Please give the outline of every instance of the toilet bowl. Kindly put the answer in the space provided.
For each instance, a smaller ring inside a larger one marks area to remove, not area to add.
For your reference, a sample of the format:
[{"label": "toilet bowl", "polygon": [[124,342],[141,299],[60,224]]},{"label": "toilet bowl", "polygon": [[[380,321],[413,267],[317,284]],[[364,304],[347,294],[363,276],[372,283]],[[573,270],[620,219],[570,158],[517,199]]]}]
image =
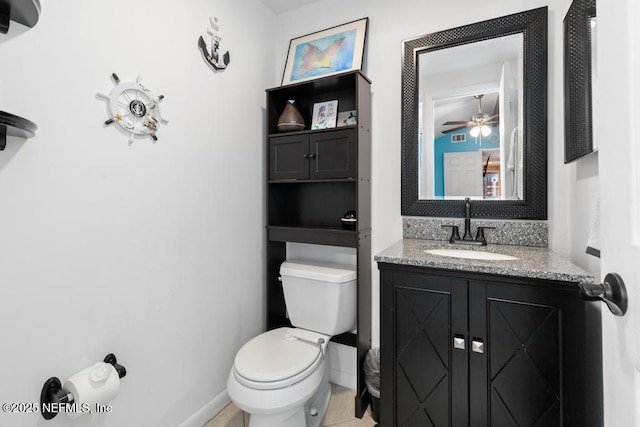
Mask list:
[{"label": "toilet bowl", "polygon": [[[298,427],[319,425],[328,404],[330,393],[327,347],[329,337],[293,328],[279,328],[260,335],[245,344],[236,355],[234,366],[227,381],[227,391],[232,401],[241,409],[250,414],[250,427]],[[308,338],[316,338],[315,342],[307,341]]]},{"label": "toilet bowl", "polygon": [[330,397],[328,343],[332,336],[352,330],[355,325],[356,280],[354,267],[342,265],[306,261],[288,260],[282,264],[280,271],[287,308],[293,327],[284,327],[268,331],[247,342],[237,353],[227,383],[227,391],[232,401],[241,409],[250,414],[249,427],[319,427],[326,410]]}]

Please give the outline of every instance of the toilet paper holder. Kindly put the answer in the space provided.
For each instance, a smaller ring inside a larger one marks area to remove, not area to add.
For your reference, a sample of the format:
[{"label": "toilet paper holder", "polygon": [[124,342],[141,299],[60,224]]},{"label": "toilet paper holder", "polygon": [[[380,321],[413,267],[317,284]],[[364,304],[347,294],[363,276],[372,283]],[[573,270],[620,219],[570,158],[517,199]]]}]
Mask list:
[{"label": "toilet paper holder", "polygon": [[[47,420],[54,418],[58,413],[58,411],[53,409],[59,408],[60,405],[71,404],[74,402],[74,398],[73,394],[63,389],[60,380],[56,377],[52,377],[45,381],[41,392],[40,403],[41,415]],[[111,353],[104,358],[104,362],[113,365],[120,379],[126,376],[126,368],[118,363],[115,355]]]}]

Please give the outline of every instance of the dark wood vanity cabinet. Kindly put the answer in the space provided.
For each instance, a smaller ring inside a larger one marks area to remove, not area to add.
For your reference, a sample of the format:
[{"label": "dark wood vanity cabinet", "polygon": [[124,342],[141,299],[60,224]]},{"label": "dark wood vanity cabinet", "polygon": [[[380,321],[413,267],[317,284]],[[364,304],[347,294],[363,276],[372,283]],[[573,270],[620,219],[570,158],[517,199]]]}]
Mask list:
[{"label": "dark wood vanity cabinet", "polygon": [[381,331],[381,386],[380,423],[381,427],[438,426],[498,427],[503,426],[602,426],[602,394],[600,336],[600,314],[598,308],[581,300],[572,284],[496,276],[466,274],[381,263],[380,319]]}]

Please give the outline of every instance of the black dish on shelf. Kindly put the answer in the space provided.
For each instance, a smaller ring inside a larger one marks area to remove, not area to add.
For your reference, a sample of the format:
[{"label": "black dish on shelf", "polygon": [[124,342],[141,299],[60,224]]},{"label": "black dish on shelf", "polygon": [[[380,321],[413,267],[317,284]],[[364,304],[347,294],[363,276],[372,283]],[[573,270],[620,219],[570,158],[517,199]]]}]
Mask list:
[{"label": "black dish on shelf", "polygon": [[356,216],[356,212],[354,211],[349,211],[345,213],[341,219],[342,227],[347,230],[355,230],[356,228],[357,221]]}]

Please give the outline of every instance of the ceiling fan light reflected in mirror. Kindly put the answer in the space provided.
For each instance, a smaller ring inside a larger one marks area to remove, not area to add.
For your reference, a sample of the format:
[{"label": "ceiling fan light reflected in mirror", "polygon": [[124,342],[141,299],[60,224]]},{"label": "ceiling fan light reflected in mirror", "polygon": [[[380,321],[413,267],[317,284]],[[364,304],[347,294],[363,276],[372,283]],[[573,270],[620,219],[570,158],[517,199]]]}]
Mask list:
[{"label": "ceiling fan light reflected in mirror", "polygon": [[470,131],[470,135],[475,138],[477,138],[481,133],[484,138],[488,136],[492,133],[492,129],[488,126],[484,124],[482,126],[478,126],[478,125],[474,126]]},{"label": "ceiling fan light reflected in mirror", "polygon": [[442,124],[445,126],[454,125],[457,127],[441,131],[445,134],[458,131],[465,128],[469,128],[470,137],[477,138],[481,135],[486,138],[494,132],[489,124],[495,125],[499,119],[499,114],[497,110],[497,100],[496,103],[496,108],[493,116],[482,112],[482,102],[483,94],[478,94],[473,97],[478,101],[478,113],[473,115],[469,121],[448,121]]}]

